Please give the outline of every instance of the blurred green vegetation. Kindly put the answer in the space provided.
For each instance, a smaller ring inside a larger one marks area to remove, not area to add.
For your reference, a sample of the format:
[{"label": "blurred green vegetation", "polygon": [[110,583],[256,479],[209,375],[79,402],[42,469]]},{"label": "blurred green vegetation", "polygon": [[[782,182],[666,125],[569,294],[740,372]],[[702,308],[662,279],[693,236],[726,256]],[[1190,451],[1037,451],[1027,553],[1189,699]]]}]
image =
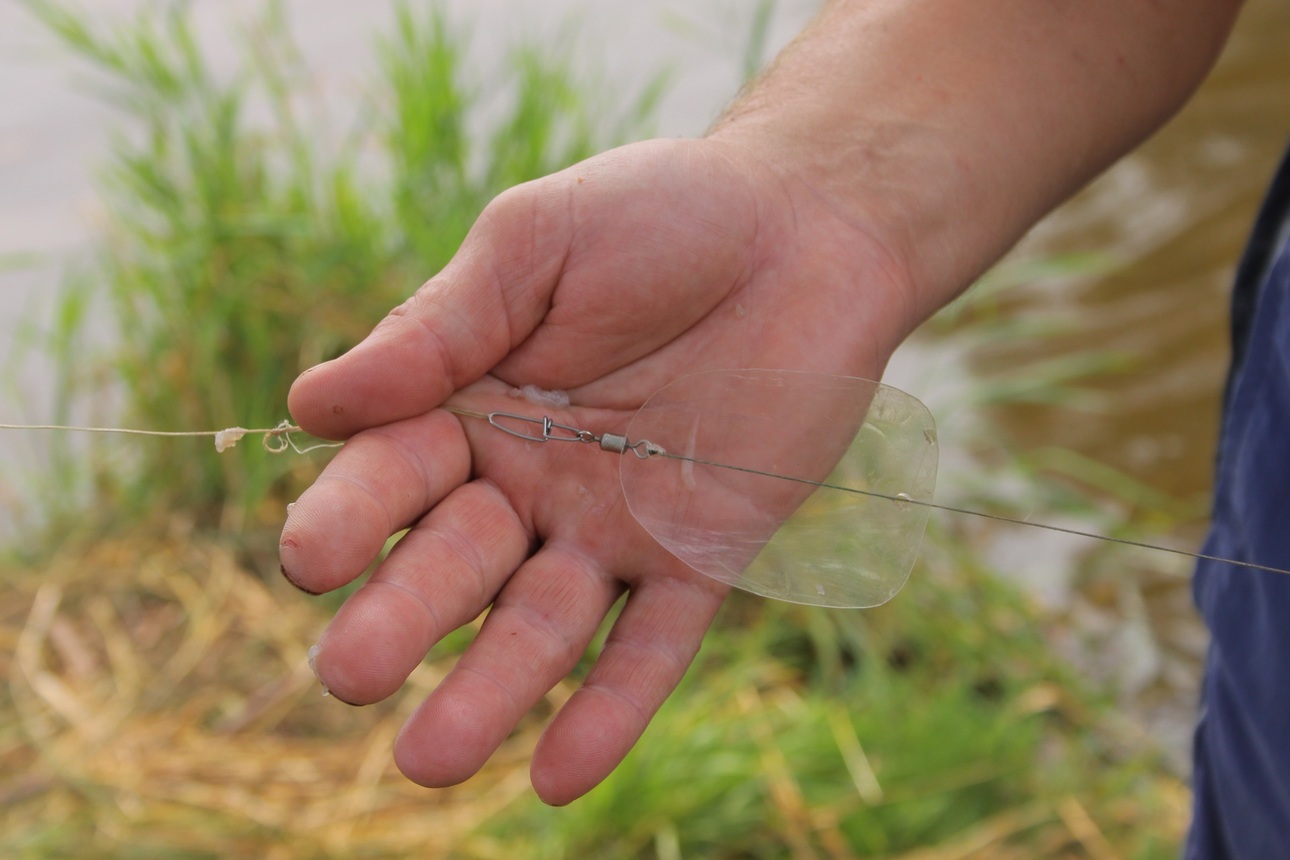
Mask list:
[{"label": "blurred green vegetation", "polygon": [[[694,670],[659,715],[644,741],[603,787],[566,811],[516,804],[516,815],[499,818],[474,836],[510,846],[521,856],[764,858],[805,857],[1175,857],[1185,789],[1159,772],[1159,762],[1148,752],[1125,753],[1130,737],[1103,720],[1110,702],[1090,694],[1048,647],[1033,609],[969,553],[933,553],[919,566],[920,581],[887,606],[861,612],[833,611],[762,602],[742,594],[732,599]],[[1086,831],[1072,831],[1071,809],[1084,809],[1096,825]]]},{"label": "blurred green vegetation", "polygon": [[[133,427],[221,429],[232,415],[247,426],[272,427],[283,419],[288,385],[302,369],[342,353],[450,258],[479,211],[500,190],[564,167],[648,129],[659,86],[613,108],[578,88],[571,67],[556,53],[522,45],[511,52],[495,83],[483,87],[463,61],[465,42],[435,7],[398,6],[393,32],[379,40],[380,76],[352,120],[352,131],[333,147],[306,116],[308,77],[278,4],[271,3],[244,35],[245,52],[233,73],[218,73],[201,50],[187,2],[147,2],[130,21],[103,23],[68,3],[24,0],[78,59],[93,65],[95,85],[125,114],[100,184],[109,219],[100,255],[74,275],[59,305],[52,346],[65,373],[59,389],[64,410],[106,387],[121,398],[120,419]],[[292,467],[247,445],[218,458],[194,456],[192,445],[152,445],[119,469],[114,458],[101,459],[95,489],[118,512],[179,509],[193,513],[199,523],[241,530],[267,499],[293,498],[282,485]],[[103,355],[85,355],[86,326],[106,324],[114,331]]]},{"label": "blurred green vegetation", "polygon": [[160,535],[123,534],[63,549],[39,570],[7,571],[0,583],[0,672],[0,839],[14,857],[224,857],[683,858],[1174,858],[1187,813],[1188,790],[1163,765],[1137,723],[1116,714],[1109,696],[1094,695],[1047,643],[1044,618],[959,541],[933,540],[905,593],[885,607],[861,612],[795,607],[737,594],[729,601],[691,671],[620,768],[586,797],[565,808],[544,807],[528,788],[528,756],[547,719],[574,691],[594,655],[529,714],[481,773],[457,788],[429,792],[406,781],[391,764],[390,747],[403,720],[450,668],[476,628],[473,624],[437,647],[398,694],[379,704],[356,710],[320,697],[304,655],[327,615],[280,579],[266,581],[241,565],[226,540],[184,532]]},{"label": "blurred green vegetation", "polygon": [[[253,445],[216,457],[168,444],[143,446],[123,462],[119,446],[102,449],[92,488],[97,509],[113,511],[106,537],[54,547],[42,567],[6,570],[0,584],[0,755],[0,840],[14,856],[611,858],[1174,857],[1186,815],[1186,790],[1106,695],[1094,694],[1047,644],[1046,615],[993,575],[964,535],[935,524],[912,582],[893,604],[863,613],[815,610],[734,596],[689,675],[625,763],[601,788],[566,809],[544,808],[527,789],[527,755],[545,718],[576,685],[579,674],[553,692],[480,775],[462,788],[430,793],[402,780],[388,759],[396,727],[472,638],[469,626],[440,644],[396,698],[358,711],[320,700],[303,658],[327,611],[245,565],[248,533],[277,525],[282,505],[314,474],[307,460],[266,457]],[[308,78],[276,5],[246,35],[247,54],[234,74],[216,74],[199,46],[187,3],[150,3],[130,21],[103,25],[63,2],[23,0],[78,57],[98,67],[96,79],[127,118],[103,176],[110,216],[100,255],[68,284],[51,348],[61,361],[64,411],[108,385],[119,397],[124,425],[218,429],[233,415],[251,427],[278,423],[289,383],[301,369],[340,353],[448,258],[481,208],[501,188],[556,169],[648,128],[657,86],[616,112],[540,45],[517,48],[498,92],[481,87],[463,61],[463,37],[432,7],[401,6],[393,31],[378,42],[381,78],[336,147],[320,144],[302,97]],[[1040,391],[1071,394],[1096,361],[1029,370],[1027,387],[981,386],[979,403],[1022,401]],[[1019,335],[989,310],[997,285],[938,322],[957,330],[986,318],[993,338]],[[86,328],[106,320],[117,334],[99,356],[84,355]],[[748,57],[761,55],[771,3],[753,9]],[[1043,503],[1074,510],[1083,504],[1060,494]],[[63,482],[85,466],[64,453]]]}]

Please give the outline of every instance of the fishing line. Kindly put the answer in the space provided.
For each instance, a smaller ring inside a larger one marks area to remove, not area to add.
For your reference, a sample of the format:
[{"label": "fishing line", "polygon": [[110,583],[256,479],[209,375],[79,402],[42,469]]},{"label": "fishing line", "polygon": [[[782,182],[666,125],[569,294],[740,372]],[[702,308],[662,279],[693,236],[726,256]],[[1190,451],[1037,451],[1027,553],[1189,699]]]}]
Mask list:
[{"label": "fishing line", "polygon": [[912,504],[932,509],[977,517],[1015,525],[1041,529],[1101,541],[1174,554],[1198,560],[1214,561],[1259,570],[1290,575],[1290,569],[1237,560],[1176,548],[1033,521],[911,498],[903,494],[889,494],[861,489],[838,484],[782,474],[676,454],[660,451],[654,455],[704,466],[718,468],[864,496],[888,500],[898,505]]},{"label": "fishing line", "polygon": [[[1235,559],[1125,538],[914,498],[904,493],[887,493],[699,457],[671,452],[648,440],[629,442],[625,436],[591,431],[559,423],[545,416],[539,418],[507,412],[485,412],[455,407],[442,407],[457,415],[486,421],[499,430],[525,440],[539,442],[557,441],[595,443],[603,450],[621,454],[631,453],[643,460],[659,457],[682,462],[888,501],[899,507],[910,505],[1116,544],[1268,572],[1290,575],[1290,569]],[[50,424],[18,424],[0,423],[0,430],[74,432],[172,438],[211,437],[218,453],[232,448],[245,436],[260,436],[263,449],[272,454],[280,454],[290,450],[302,455],[319,449],[339,447],[343,442],[323,442],[301,447],[291,434],[303,433],[303,429],[286,420],[271,428],[226,428],[222,430],[174,431]],[[516,422],[533,426],[535,430],[517,429]]]},{"label": "fishing line", "polygon": [[897,506],[911,505],[1083,538],[1171,554],[1192,559],[1218,562],[1255,570],[1290,575],[1289,569],[1104,534],[915,498],[905,493],[886,493],[700,457],[671,452],[647,439],[631,441],[624,435],[608,433],[598,434],[586,429],[559,423],[546,416],[539,418],[504,411],[485,412],[457,407],[442,407],[457,415],[486,421],[495,428],[520,439],[537,442],[572,442],[595,443],[603,450],[621,454],[632,452],[638,459],[646,460],[657,457],[745,474],[889,501]]},{"label": "fishing line", "polygon": [[50,431],[129,435],[156,437],[213,437],[216,451],[220,453],[233,447],[245,436],[260,436],[263,449],[272,454],[280,454],[290,450],[302,455],[321,448],[339,447],[342,443],[321,443],[300,447],[292,436],[293,433],[303,433],[302,428],[285,420],[275,427],[251,429],[236,427],[215,431],[167,431],[124,428],[42,424],[0,424],[0,430]]}]

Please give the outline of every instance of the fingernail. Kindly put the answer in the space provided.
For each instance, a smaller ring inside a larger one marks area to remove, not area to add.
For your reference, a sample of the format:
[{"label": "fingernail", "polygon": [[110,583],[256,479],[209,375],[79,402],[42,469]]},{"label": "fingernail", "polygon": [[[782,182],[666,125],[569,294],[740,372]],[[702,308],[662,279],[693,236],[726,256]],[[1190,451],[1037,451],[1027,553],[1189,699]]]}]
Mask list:
[{"label": "fingernail", "polygon": [[285,564],[280,564],[280,573],[293,587],[306,594],[312,596],[319,596],[321,592],[311,590],[303,586],[293,578],[293,577],[287,570]]},{"label": "fingernail", "polygon": [[308,649],[307,654],[307,660],[309,667],[322,688],[322,697],[329,697],[331,693],[329,688],[318,672],[316,664],[316,660],[321,648],[319,644],[315,644]]},{"label": "fingernail", "polygon": [[335,694],[328,685],[322,678],[317,668],[317,658],[321,651],[321,644],[315,644],[308,649],[307,654],[307,661],[310,668],[316,679],[322,687],[322,696],[334,698],[337,701],[352,707],[363,707],[358,703],[349,701]]}]

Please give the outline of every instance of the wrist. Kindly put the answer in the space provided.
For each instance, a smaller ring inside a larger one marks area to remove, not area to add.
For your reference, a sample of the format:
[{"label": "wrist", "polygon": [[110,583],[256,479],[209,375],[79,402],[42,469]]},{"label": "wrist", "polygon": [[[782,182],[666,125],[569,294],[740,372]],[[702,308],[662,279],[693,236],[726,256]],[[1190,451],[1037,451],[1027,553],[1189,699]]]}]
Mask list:
[{"label": "wrist", "polygon": [[[947,160],[930,130],[906,124],[884,130],[868,124],[847,132],[823,120],[810,106],[799,104],[787,109],[755,102],[741,104],[737,112],[726,116],[709,134],[709,139],[735,149],[760,163],[792,197],[811,200],[811,205],[866,238],[880,258],[878,265],[896,289],[903,291],[907,318],[901,326],[905,335],[945,303],[937,286],[946,282],[945,262],[933,259],[935,237],[946,236],[954,208],[952,200],[943,199],[944,206],[927,206],[915,184],[901,175],[917,161],[925,162],[928,169],[915,172],[925,178]],[[948,187],[938,181],[934,187]]]},{"label": "wrist", "polygon": [[927,317],[991,266],[1032,224],[1166,120],[1207,71],[1240,4],[1232,0],[1180,0],[1179,9],[1126,0],[1067,5],[1013,3],[1000,0],[929,3],[912,0],[834,1],[713,128],[709,137],[744,150],[788,181],[808,189],[839,217],[872,235],[904,272],[916,316]]}]

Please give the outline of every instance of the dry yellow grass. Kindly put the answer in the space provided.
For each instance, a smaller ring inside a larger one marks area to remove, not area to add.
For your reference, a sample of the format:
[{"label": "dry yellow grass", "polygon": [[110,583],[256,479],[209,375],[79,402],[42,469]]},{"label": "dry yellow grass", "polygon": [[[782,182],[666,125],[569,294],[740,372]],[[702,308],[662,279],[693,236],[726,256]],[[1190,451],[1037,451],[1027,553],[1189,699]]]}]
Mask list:
[{"label": "dry yellow grass", "polygon": [[283,583],[268,582],[241,566],[231,549],[217,542],[175,534],[150,540],[107,539],[93,546],[61,552],[39,571],[8,571],[0,588],[0,666],[7,681],[0,703],[0,841],[41,855],[39,846],[97,854],[149,848],[165,855],[182,852],[226,856],[377,856],[414,850],[418,856],[444,855],[484,819],[528,792],[526,759],[533,729],[522,730],[480,776],[458,789],[431,792],[407,782],[391,764],[390,745],[405,716],[444,673],[448,660],[424,663],[401,693],[379,706],[357,710],[323,696],[307,665],[306,652],[327,619],[324,611]]},{"label": "dry yellow grass", "polygon": [[[841,700],[808,701],[780,662],[765,659],[721,670],[686,695],[683,707],[655,725],[637,763],[598,796],[567,810],[541,812],[528,784],[528,757],[542,718],[571,691],[561,684],[475,779],[458,788],[430,791],[407,782],[391,764],[390,747],[405,717],[451,666],[452,657],[430,658],[392,700],[359,710],[323,696],[305,657],[329,616],[325,608],[274,576],[266,578],[247,567],[232,544],[174,527],[159,536],[114,537],[60,551],[38,569],[9,569],[0,578],[0,837],[5,857],[414,857],[507,858],[538,851],[544,856],[650,856],[692,856],[696,840],[702,856],[745,856],[737,822],[749,813],[765,826],[768,856],[856,858],[846,825],[857,817],[899,833],[901,805],[1002,778],[992,760],[928,763],[926,769],[896,777],[906,756],[920,753],[882,735],[872,763]],[[1031,790],[933,844],[891,853],[906,859],[1171,857],[1187,821],[1186,786],[1166,773],[1126,772],[1127,780],[1095,772],[1112,764],[1097,752],[1080,765],[1078,735],[1089,725],[1102,725],[1101,744],[1140,746],[1120,722],[1095,714],[1084,701],[1042,675],[1014,700],[999,705],[1003,722],[1048,715],[1050,755],[1084,772],[1065,789],[1019,772],[1012,777]],[[731,807],[732,822],[711,828],[721,798],[698,786],[712,767],[742,769],[736,784],[754,785],[753,810]],[[848,772],[856,792],[825,790],[829,772]],[[891,707],[954,708],[960,704],[902,700]],[[872,817],[870,807],[890,808],[887,817]]]}]

